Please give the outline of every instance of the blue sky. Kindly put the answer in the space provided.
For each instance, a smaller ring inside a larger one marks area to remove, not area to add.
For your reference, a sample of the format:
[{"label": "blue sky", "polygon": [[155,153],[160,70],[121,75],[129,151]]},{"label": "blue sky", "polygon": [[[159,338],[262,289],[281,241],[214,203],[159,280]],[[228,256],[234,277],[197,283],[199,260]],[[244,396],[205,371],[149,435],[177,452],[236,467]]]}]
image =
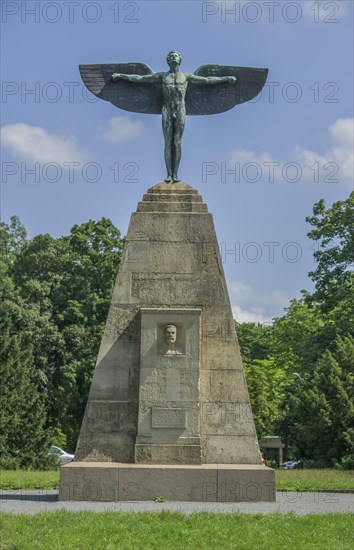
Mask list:
[{"label": "blue sky", "polygon": [[182,70],[193,72],[201,65],[209,63],[269,68],[268,81],[260,97],[223,114],[188,118],[183,141],[182,161],[179,174],[182,180],[197,188],[213,214],[235,317],[241,321],[270,322],[304,288],[311,290],[312,284],[307,274],[313,267],[313,243],[305,236],[309,229],[304,217],[311,214],[313,204],[323,197],[328,205],[346,198],[353,189],[353,3],[349,1],[247,2],[151,1],[33,2],[2,1],[2,40],[2,150],[1,218],[6,221],[14,214],[19,217],[31,236],[42,232],[57,236],[68,233],[73,224],[108,216],[125,235],[130,217],[146,189],[164,178],[163,143],[160,116],[127,113],[86,93],[78,72],[78,64],[143,61],[157,71],[166,70],[165,55],[172,49],[182,52]]}]

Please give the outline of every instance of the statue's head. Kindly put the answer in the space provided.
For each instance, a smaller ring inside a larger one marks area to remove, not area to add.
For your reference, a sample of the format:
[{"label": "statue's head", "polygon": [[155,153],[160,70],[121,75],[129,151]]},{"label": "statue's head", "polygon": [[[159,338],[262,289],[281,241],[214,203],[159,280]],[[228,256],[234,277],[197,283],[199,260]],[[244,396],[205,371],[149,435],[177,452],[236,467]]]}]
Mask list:
[{"label": "statue's head", "polygon": [[164,326],[164,337],[166,344],[173,344],[176,342],[177,334],[177,330],[176,326],[172,324],[169,324]]},{"label": "statue's head", "polygon": [[166,60],[167,60],[168,65],[175,64],[180,65],[182,60],[181,54],[179,52],[175,51],[170,51],[167,56]]}]

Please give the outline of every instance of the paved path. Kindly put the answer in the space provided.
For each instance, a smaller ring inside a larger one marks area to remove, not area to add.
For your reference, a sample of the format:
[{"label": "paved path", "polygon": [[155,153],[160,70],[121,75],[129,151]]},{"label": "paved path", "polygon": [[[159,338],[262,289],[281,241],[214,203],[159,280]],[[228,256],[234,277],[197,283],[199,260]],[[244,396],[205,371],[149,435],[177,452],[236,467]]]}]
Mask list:
[{"label": "paved path", "polygon": [[177,511],[187,514],[203,511],[215,512],[270,513],[278,512],[283,513],[293,512],[298,515],[334,513],[354,513],[354,494],[343,493],[305,492],[277,492],[276,503],[244,503],[180,502],[173,502],[157,503],[148,501],[107,503],[101,502],[78,502],[70,501],[58,502],[58,492],[54,490],[13,490],[11,491],[1,491],[0,496],[0,512],[27,514],[65,509],[71,511],[94,511],[157,512],[164,510]]}]

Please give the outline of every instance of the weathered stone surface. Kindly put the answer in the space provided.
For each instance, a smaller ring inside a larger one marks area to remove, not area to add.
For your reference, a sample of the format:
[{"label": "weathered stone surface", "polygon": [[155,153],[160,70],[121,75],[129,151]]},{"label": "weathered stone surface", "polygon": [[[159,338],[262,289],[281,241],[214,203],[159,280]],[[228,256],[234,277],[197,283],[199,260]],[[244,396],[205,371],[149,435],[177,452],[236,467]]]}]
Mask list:
[{"label": "weathered stone surface", "polygon": [[[259,455],[257,437],[253,425],[248,425],[248,434],[240,435],[215,435],[205,434],[205,440],[207,463],[241,464],[259,464]],[[250,431],[254,431],[254,435],[249,435]]]},{"label": "weathered stone surface", "polygon": [[[119,340],[119,343],[138,343],[140,336],[140,327],[139,308],[133,308],[118,304],[112,303],[109,311],[104,334],[105,340],[109,340],[115,343]],[[101,351],[103,358],[107,352],[107,348],[105,346]]]},{"label": "weathered stone surface", "polygon": [[143,303],[149,305],[161,304],[162,305],[180,306],[185,303],[191,306],[197,306],[203,302],[207,305],[211,305],[214,299],[221,303],[225,303],[225,296],[222,284],[218,275],[210,274],[196,274],[192,273],[184,274],[147,274],[141,273],[132,273],[131,294],[131,299],[137,303]]},{"label": "weathered stone surface", "polygon": [[215,343],[215,336],[205,336],[202,344],[205,360],[203,363],[203,370],[218,370],[220,367],[220,354],[223,358],[223,361],[229,366],[229,370],[242,370],[242,361],[239,348],[234,341],[231,345],[229,340],[222,337]]},{"label": "weathered stone surface", "polygon": [[[137,444],[135,455],[135,462],[164,463],[201,463],[201,448],[183,451],[180,440],[185,448],[189,437],[198,438],[199,443],[200,431],[199,387],[200,373],[200,308],[145,308],[141,309],[141,341],[140,364],[139,403]],[[165,327],[174,326],[175,340],[173,344],[166,342]]]},{"label": "weathered stone surface", "polygon": [[170,446],[166,443],[156,444],[135,444],[135,463],[148,464],[194,464],[198,465],[202,463],[201,446],[199,445],[188,444],[184,445],[173,442]]},{"label": "weathered stone surface", "polygon": [[143,213],[132,213],[129,229],[129,239],[135,243],[147,241],[152,242],[173,242],[192,243],[199,242],[206,245],[206,254],[210,245],[217,246],[212,216],[211,214],[185,215],[176,212],[166,213],[159,212]]},{"label": "weathered stone surface", "polygon": [[181,182],[174,183],[172,188],[170,184],[166,184],[166,182],[162,181],[147,189],[149,194],[157,194],[160,196],[165,193],[171,195],[193,195],[198,196],[198,191],[187,183],[181,181]]},{"label": "weathered stone surface", "polygon": [[[203,347],[209,343],[209,351],[212,351],[213,347],[217,350],[220,344],[224,344],[224,352],[230,350],[234,355],[237,351],[238,347],[235,341],[236,337],[235,327],[233,319],[230,319],[230,309],[228,303],[216,303],[204,308],[202,321],[203,325],[202,335],[203,339]],[[230,368],[233,368],[232,359],[230,362]]]},{"label": "weathered stone surface", "polygon": [[151,427],[154,429],[186,429],[186,410],[179,408],[151,408]]},{"label": "weathered stone surface", "polygon": [[102,432],[96,431],[92,432],[80,431],[80,443],[75,454],[75,460],[87,462],[114,462],[118,455],[123,462],[134,462],[134,447],[136,439],[136,429],[131,433],[122,426],[118,432]]},{"label": "weathered stone surface", "polygon": [[122,265],[122,273],[130,273],[135,264],[139,266],[140,273],[145,273],[164,274],[168,273],[175,274],[190,274],[196,271],[201,274],[210,273],[215,273],[218,269],[219,263],[214,243],[184,242],[131,241],[126,245],[125,257],[125,261]]},{"label": "weathered stone surface", "polygon": [[[121,462],[195,463],[232,464],[260,464],[261,460],[226,285],[212,218],[197,191],[185,183],[167,184],[162,182],[149,189],[131,220],[127,237],[127,244],[118,274],[76,453],[76,459]],[[170,322],[177,328],[177,343],[167,354],[162,341],[163,327]]]},{"label": "weathered stone surface", "polygon": [[205,204],[197,202],[164,202],[158,203],[150,201],[151,202],[143,202],[139,203],[138,208],[138,212],[154,212],[158,211],[165,212],[192,212],[203,213],[207,212],[207,208]]},{"label": "weathered stone surface", "polygon": [[59,500],[86,501],[92,500],[105,502],[153,500],[158,496],[163,496],[169,501],[230,502],[251,502],[260,501],[271,502],[275,501],[275,471],[262,465],[239,465],[217,464],[189,465],[162,465],[107,463],[92,463],[74,462],[61,468],[61,476]]},{"label": "weathered stone surface", "polygon": [[240,370],[233,370],[219,369],[217,370],[205,371],[206,376],[205,380],[206,384],[206,393],[209,397],[210,401],[219,403],[244,402],[248,401],[248,394],[247,389],[243,382],[244,380],[244,373]]},{"label": "weathered stone surface", "polygon": [[[172,188],[168,188],[164,182],[147,191],[149,192],[143,196],[143,201],[138,204],[138,212],[190,212],[207,213],[207,206],[202,202],[202,198],[190,188],[186,187],[183,183],[174,184]],[[174,189],[175,186],[179,188]]]},{"label": "weathered stone surface", "polygon": [[161,465],[161,467],[156,466],[138,465],[127,465],[129,468],[124,467],[119,469],[119,478],[122,490],[121,494],[124,498],[124,489],[129,481],[134,484],[134,500],[152,500],[157,496],[162,496],[171,501],[203,501],[206,487],[215,482],[216,476],[216,471],[215,467],[204,467],[202,470],[200,466],[173,466]]},{"label": "weathered stone surface", "polygon": [[199,194],[187,193],[165,193],[161,192],[157,194],[158,193],[153,193],[149,192],[143,196],[143,201],[149,202],[153,201],[154,202],[158,201],[159,202],[197,202],[202,203],[202,198]]},{"label": "weathered stone surface", "polygon": [[225,465],[218,469],[217,491],[218,501],[225,502],[255,502],[262,501],[271,502],[275,501],[275,472],[269,468],[249,465],[245,466],[239,465],[235,469],[235,465]]},{"label": "weathered stone surface", "polygon": [[119,471],[117,463],[97,462],[75,462],[60,468],[60,477],[59,500],[70,501],[103,501],[113,502],[119,500],[119,484],[118,477]]},{"label": "weathered stone surface", "polygon": [[202,425],[202,431],[207,435],[220,435],[243,436],[248,436],[253,426],[253,417],[251,408],[249,402],[203,402],[201,419]]}]

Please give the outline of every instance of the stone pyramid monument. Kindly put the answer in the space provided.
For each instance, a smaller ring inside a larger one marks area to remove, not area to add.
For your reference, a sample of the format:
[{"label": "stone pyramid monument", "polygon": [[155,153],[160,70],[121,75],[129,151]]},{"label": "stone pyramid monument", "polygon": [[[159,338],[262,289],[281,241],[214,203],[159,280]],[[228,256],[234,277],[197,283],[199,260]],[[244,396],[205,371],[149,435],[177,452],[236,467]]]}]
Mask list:
[{"label": "stone pyramid monument", "polygon": [[75,461],[61,468],[60,500],[151,500],[159,494],[170,500],[193,501],[271,501],[275,499],[274,471],[262,464],[246,383],[212,217],[198,192],[187,184],[162,182],[150,188],[131,217],[125,250],[119,270],[75,455]]}]

